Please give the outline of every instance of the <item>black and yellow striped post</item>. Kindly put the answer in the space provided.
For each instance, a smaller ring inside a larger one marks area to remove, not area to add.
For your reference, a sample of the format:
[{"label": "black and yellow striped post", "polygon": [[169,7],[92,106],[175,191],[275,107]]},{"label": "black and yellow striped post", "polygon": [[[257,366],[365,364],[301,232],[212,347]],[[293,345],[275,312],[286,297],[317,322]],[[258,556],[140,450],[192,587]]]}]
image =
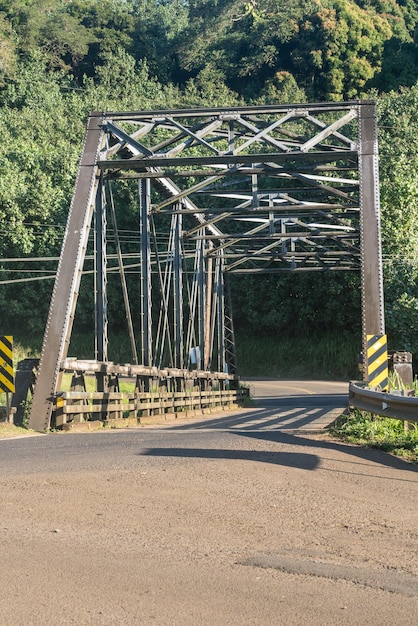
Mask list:
[{"label": "black and yellow striped post", "polygon": [[387,336],[385,335],[367,335],[367,369],[369,386],[374,387],[378,387],[384,390],[388,388],[388,365],[387,342]]},{"label": "black and yellow striped post", "polygon": [[13,366],[13,340],[12,336],[0,336],[0,391],[6,392],[6,399],[7,421],[10,421],[11,411],[10,393],[15,393],[15,382]]},{"label": "black and yellow striped post", "polygon": [[15,393],[15,383],[13,365],[13,336],[0,336],[0,391]]}]

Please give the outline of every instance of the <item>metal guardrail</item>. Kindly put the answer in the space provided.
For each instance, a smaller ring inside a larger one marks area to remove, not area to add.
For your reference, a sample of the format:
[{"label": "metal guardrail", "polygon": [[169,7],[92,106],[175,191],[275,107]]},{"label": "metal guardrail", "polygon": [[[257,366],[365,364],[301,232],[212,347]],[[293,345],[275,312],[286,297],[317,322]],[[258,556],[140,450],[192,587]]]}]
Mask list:
[{"label": "metal guardrail", "polygon": [[365,383],[355,382],[351,382],[349,386],[349,405],[354,407],[380,416],[412,422],[418,422],[418,398],[414,397],[376,391],[367,388]]}]

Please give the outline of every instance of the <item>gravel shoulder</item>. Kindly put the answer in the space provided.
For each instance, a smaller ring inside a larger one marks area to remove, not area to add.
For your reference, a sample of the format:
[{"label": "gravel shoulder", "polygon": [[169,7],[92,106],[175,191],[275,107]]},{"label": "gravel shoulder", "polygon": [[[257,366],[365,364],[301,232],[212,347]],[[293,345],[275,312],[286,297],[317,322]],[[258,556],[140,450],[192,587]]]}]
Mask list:
[{"label": "gravel shoulder", "polygon": [[265,625],[415,625],[418,605],[418,478],[417,467],[376,451],[360,449],[316,434],[299,436],[274,432],[198,432],[166,428],[102,433],[54,435],[0,441],[0,484],[2,499],[0,530],[2,562],[0,573],[0,622],[5,626],[26,625],[149,625]]}]

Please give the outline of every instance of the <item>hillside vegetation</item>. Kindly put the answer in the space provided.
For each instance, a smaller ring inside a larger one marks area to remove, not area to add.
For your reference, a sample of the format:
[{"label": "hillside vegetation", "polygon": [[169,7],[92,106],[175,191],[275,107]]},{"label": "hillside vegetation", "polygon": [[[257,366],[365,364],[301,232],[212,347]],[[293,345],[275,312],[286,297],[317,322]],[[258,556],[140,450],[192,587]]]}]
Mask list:
[{"label": "hillside vegetation", "polygon": [[[88,115],[91,110],[124,110],[282,103],[372,98],[378,102],[382,220],[387,328],[391,347],[418,353],[418,275],[417,254],[418,198],[417,161],[418,49],[416,35],[418,8],[417,0],[249,0],[0,0],[0,304],[1,334],[41,337],[45,325],[52,286],[50,258],[59,254]],[[359,277],[342,273],[330,276],[304,274],[259,278],[246,277],[232,283],[238,336],[319,338],[333,336],[339,341],[355,338],[360,347]],[[86,330],[91,323],[80,293],[78,329]],[[32,269],[9,259],[38,258]],[[116,318],[122,308],[116,294],[113,307]],[[44,273],[45,280],[27,281]]]}]

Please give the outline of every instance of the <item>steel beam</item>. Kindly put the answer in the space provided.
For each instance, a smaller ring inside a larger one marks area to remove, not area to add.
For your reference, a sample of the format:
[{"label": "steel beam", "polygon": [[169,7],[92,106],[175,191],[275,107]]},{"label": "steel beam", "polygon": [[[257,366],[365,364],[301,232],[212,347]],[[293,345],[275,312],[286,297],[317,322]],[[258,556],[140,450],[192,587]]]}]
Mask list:
[{"label": "steel beam", "polygon": [[103,142],[102,116],[89,117],[84,144],[65,234],[45,332],[37,380],[33,395],[28,427],[37,431],[47,431],[50,426],[54,395],[59,387],[60,381],[60,363],[67,355],[71,334],[83,266],[94,208],[97,186],[97,169],[99,154]]},{"label": "steel beam", "polygon": [[183,292],[182,269],[181,246],[182,214],[174,214],[174,249],[173,268],[174,272],[173,281],[174,317],[174,367],[182,369],[184,366],[183,341]]},{"label": "steel beam", "polygon": [[[95,356],[96,360],[106,362],[108,359],[108,328],[107,305],[107,274],[106,223],[106,200],[103,176],[101,173],[98,183],[95,206],[94,222],[95,262],[94,280],[95,290]],[[107,382],[104,375],[99,373],[96,377],[97,379],[97,391],[103,392],[107,390]]]},{"label": "steel beam", "polygon": [[204,365],[206,361],[205,346],[206,342],[205,339],[206,325],[205,321],[206,313],[205,272],[204,247],[205,245],[203,240],[197,248],[198,260],[197,288],[198,306],[198,319],[199,355],[198,357],[199,369],[204,369]]},{"label": "steel beam", "polygon": [[363,351],[364,362],[363,373],[367,379],[367,335],[381,335],[385,334],[384,309],[383,278],[380,229],[380,208],[379,185],[377,129],[375,105],[365,104],[359,109],[360,125],[359,166],[360,184],[361,214],[360,229],[362,262],[361,263],[362,301]]},{"label": "steel beam", "polygon": [[141,274],[140,278],[141,288],[141,344],[142,364],[146,366],[152,365],[152,319],[151,276],[151,261],[149,208],[150,206],[150,184],[149,180],[145,180],[139,182],[140,210],[140,231],[141,245],[140,249],[141,259]]}]

